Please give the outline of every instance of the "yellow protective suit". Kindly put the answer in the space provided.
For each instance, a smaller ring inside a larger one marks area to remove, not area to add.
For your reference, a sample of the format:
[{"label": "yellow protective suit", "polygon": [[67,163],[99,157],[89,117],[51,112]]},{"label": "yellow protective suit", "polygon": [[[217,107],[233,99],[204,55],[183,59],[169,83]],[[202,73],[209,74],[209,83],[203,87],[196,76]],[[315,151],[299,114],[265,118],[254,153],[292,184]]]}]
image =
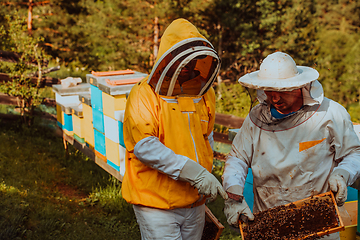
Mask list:
[{"label": "yellow protective suit", "polygon": [[[188,183],[177,180],[182,168],[187,160],[196,161],[210,172],[212,168],[213,153],[209,139],[212,133],[215,117],[215,94],[211,86],[217,75],[220,65],[220,61],[212,46],[198,31],[191,23],[184,19],[178,19],[168,26],[162,37],[158,57],[150,75],[134,86],[127,100],[124,122],[124,139],[126,147],[126,170],[122,185],[122,194],[125,200],[132,204],[163,209],[172,209],[202,205],[205,201],[205,197],[199,195],[197,190]],[[177,78],[180,73],[194,77],[185,82]],[[196,63],[194,69],[186,70],[192,60]]]}]

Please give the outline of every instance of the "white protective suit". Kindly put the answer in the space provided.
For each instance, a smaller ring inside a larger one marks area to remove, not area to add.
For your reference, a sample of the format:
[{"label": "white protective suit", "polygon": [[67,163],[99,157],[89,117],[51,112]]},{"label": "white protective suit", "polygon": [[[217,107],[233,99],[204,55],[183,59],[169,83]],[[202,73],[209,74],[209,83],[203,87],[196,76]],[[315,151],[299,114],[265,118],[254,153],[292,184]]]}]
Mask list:
[{"label": "white protective suit", "polygon": [[[260,104],[254,107],[246,118],[240,130],[234,139],[232,149],[227,158],[223,177],[223,185],[225,190],[232,186],[239,185],[243,188],[249,167],[253,170],[254,213],[270,208],[303,199],[313,195],[330,191],[328,180],[331,173],[336,169],[340,168],[345,170],[351,174],[346,185],[350,185],[359,177],[360,169],[360,142],[353,129],[353,125],[347,112],[341,105],[323,96],[323,90],[321,84],[316,80],[302,88],[304,106],[298,111],[282,119],[276,119],[272,117],[266,100],[266,96],[262,90],[258,90],[258,97]],[[329,239],[338,239],[340,234],[336,233],[324,238]]]}]

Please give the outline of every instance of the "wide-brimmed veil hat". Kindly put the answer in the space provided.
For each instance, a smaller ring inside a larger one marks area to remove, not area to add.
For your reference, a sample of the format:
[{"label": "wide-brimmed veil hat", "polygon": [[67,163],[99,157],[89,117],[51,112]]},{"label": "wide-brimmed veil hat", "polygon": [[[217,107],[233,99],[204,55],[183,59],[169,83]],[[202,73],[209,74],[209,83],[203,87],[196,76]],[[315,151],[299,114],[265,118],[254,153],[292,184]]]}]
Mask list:
[{"label": "wide-brimmed veil hat", "polygon": [[302,66],[297,66],[295,62],[290,55],[282,52],[276,52],[267,56],[263,61],[260,66],[260,70],[247,74],[243,76],[238,80],[241,85],[251,88],[259,90],[270,91],[291,91],[295,89],[301,88],[305,86],[309,83],[318,79],[319,73],[317,70],[310,67]]}]

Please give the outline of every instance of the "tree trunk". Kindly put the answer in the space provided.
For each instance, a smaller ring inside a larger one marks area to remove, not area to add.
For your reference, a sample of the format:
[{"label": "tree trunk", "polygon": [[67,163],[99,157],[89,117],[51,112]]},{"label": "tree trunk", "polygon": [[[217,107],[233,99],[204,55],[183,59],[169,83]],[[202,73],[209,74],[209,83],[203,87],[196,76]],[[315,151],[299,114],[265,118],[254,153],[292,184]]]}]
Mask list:
[{"label": "tree trunk", "polygon": [[33,4],[33,0],[29,0],[28,16],[27,26],[28,30],[28,33],[31,34],[32,34],[32,14]]},{"label": "tree trunk", "polygon": [[[221,60],[222,54],[222,27],[220,23],[218,23],[217,28],[219,31],[219,35],[218,52],[219,57]],[[221,79],[220,73],[217,77],[217,84],[218,86],[217,91],[218,95],[218,99],[221,99],[222,95],[221,90],[222,77]]]},{"label": "tree trunk", "polygon": [[154,22],[154,39],[153,56],[153,62],[154,64],[157,57],[158,53],[159,41],[158,43],[159,33],[159,28],[158,17],[155,17]]}]

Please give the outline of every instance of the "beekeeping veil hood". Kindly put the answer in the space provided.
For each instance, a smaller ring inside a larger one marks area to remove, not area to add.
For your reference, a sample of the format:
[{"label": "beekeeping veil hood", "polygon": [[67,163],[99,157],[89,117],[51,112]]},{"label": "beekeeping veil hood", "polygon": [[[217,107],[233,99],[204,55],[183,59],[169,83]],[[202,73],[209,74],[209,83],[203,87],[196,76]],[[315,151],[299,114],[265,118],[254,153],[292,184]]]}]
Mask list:
[{"label": "beekeeping veil hood", "polygon": [[155,64],[150,74],[147,83],[151,85],[157,94],[167,96],[179,96],[183,95],[200,96],[207,92],[216,78],[220,68],[220,58],[209,41],[202,36],[194,25],[184,19],[177,19],[170,24],[162,36],[158,54]]},{"label": "beekeeping veil hood", "polygon": [[[244,75],[238,80],[240,84],[246,87],[257,89],[257,99],[259,100],[260,104],[254,108],[250,115],[250,119],[258,126],[266,130],[274,131],[287,129],[298,125],[310,118],[316,111],[323,101],[324,95],[322,86],[317,80],[319,76],[318,71],[310,67],[302,66],[297,66],[292,57],[285,53],[281,52],[276,52],[267,56],[260,65],[260,70]],[[295,113],[282,119],[276,119],[272,117],[269,109],[271,105],[266,102],[267,97],[264,91],[291,91],[297,89],[302,89],[303,107]]]}]

